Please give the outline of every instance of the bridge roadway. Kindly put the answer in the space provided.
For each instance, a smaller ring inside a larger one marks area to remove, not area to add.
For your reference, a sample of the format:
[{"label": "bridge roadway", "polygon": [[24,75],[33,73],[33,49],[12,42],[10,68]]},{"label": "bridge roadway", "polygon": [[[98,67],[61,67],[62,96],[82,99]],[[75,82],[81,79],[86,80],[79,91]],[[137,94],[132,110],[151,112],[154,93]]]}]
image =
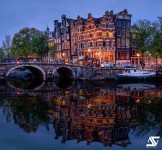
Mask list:
[{"label": "bridge roadway", "polygon": [[24,67],[28,69],[32,72],[34,76],[38,77],[45,81],[49,76],[54,76],[65,77],[73,79],[80,79],[87,80],[85,79],[91,80],[106,79],[106,78],[110,79],[114,79],[116,73],[122,72],[121,71],[121,69],[110,69],[102,68],[104,69],[91,67],[73,65],[69,64],[62,64],[46,63],[42,63],[36,62],[38,63],[30,62],[22,62],[20,63],[0,63],[0,73],[6,75],[4,76],[8,76],[14,69]]}]

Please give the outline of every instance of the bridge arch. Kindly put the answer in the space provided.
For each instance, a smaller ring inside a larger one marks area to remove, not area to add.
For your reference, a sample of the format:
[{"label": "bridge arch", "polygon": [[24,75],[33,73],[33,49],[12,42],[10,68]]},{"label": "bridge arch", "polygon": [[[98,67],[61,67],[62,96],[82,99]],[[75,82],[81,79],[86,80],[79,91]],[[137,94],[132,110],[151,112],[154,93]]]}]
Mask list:
[{"label": "bridge arch", "polygon": [[57,67],[57,68],[53,70],[53,75],[56,76],[68,78],[73,79],[75,79],[75,71],[69,66],[61,66]]},{"label": "bridge arch", "polygon": [[32,65],[26,64],[27,65],[24,64],[23,65],[19,65],[11,68],[11,70],[10,68],[6,74],[7,77],[13,70],[23,67],[24,67],[30,70],[33,74],[34,75],[39,75],[44,82],[46,79],[46,74],[44,70],[40,67],[36,65]]}]

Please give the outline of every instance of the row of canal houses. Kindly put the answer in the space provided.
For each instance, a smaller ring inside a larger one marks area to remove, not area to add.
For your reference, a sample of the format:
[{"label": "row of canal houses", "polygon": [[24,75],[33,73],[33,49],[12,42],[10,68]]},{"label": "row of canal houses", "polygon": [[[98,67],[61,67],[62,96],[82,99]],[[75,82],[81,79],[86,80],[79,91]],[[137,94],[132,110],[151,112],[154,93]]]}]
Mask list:
[{"label": "row of canal houses", "polygon": [[[57,60],[64,60],[65,63],[74,62],[83,59],[87,58],[96,59],[100,62],[111,62],[115,64],[121,64],[127,62],[131,62],[137,65],[140,63],[140,58],[136,56],[137,48],[132,46],[130,43],[130,33],[129,35],[131,24],[131,19],[132,15],[128,13],[126,9],[118,13],[114,14],[113,11],[106,11],[102,17],[98,18],[94,18],[90,12],[86,20],[78,15],[76,19],[68,19],[65,14],[61,16],[61,22],[54,20],[54,31],[50,31],[48,27],[46,30],[49,38],[49,46],[55,45],[57,50]],[[48,60],[52,59],[48,53]]]}]

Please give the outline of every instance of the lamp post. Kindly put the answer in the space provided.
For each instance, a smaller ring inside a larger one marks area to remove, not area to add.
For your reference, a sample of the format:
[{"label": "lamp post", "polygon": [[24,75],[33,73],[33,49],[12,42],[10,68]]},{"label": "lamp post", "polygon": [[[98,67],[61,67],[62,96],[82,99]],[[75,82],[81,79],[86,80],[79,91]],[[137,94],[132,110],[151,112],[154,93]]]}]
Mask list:
[{"label": "lamp post", "polygon": [[91,55],[91,49],[89,47],[88,51],[89,59]]},{"label": "lamp post", "polygon": [[155,56],[156,66],[156,71],[157,69],[157,55]]},{"label": "lamp post", "polygon": [[99,51],[100,57],[100,65],[101,63],[101,47],[99,47],[100,53]]},{"label": "lamp post", "polygon": [[138,66],[139,64],[139,59],[141,55],[140,54],[140,53],[135,54],[137,55],[138,59],[138,61],[136,65]]}]

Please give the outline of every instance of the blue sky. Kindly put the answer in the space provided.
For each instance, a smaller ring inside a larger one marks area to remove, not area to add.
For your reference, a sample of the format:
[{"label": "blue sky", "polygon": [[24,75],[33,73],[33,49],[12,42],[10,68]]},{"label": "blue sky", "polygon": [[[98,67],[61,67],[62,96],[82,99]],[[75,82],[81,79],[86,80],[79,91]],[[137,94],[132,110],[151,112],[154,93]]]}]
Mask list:
[{"label": "blue sky", "polygon": [[0,3],[0,46],[2,40],[7,34],[12,36],[21,29],[25,27],[34,27],[40,30],[45,30],[48,24],[50,30],[53,30],[53,21],[56,19],[60,20],[62,14],[66,14],[70,18],[76,18],[78,14],[83,17],[86,18],[89,11],[95,17],[101,17],[106,10],[114,10],[114,13],[116,13],[123,10],[123,9],[127,9],[132,15],[132,23],[139,19],[156,20],[157,16],[162,16],[162,0],[1,0]]}]

